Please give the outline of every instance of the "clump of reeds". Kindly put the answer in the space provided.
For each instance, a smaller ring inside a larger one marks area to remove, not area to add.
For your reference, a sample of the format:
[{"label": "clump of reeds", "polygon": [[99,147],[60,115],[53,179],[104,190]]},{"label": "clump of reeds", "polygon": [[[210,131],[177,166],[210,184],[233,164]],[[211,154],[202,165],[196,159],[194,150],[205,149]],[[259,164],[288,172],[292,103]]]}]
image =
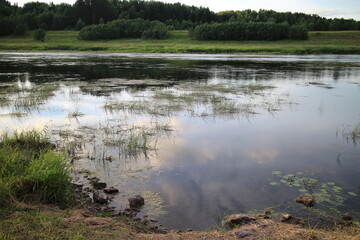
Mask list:
[{"label": "clump of reeds", "polygon": [[347,132],[344,132],[343,134],[346,139],[349,140],[351,139],[354,143],[355,145],[360,138],[360,122],[358,125],[354,127],[351,131]]}]

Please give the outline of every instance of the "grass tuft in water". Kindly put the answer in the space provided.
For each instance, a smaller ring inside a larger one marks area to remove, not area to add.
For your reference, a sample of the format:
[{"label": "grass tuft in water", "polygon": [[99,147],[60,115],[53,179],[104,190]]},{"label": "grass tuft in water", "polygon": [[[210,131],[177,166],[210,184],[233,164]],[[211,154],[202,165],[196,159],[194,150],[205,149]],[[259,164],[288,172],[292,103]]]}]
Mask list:
[{"label": "grass tuft in water", "polygon": [[123,130],[113,138],[105,140],[105,145],[109,147],[115,147],[119,150],[119,154],[130,157],[137,157],[141,154],[148,155],[149,151],[156,149],[155,145],[153,142],[152,138],[155,134],[149,129],[145,127],[139,127],[133,126],[128,129]]},{"label": "grass tuft in water", "polygon": [[360,123],[356,125],[351,131],[345,132],[344,131],[343,135],[348,141],[351,140],[352,140],[355,145],[360,138]]},{"label": "grass tuft in water", "polygon": [[75,109],[74,111],[69,113],[68,116],[70,118],[76,118],[84,116],[84,113],[80,112],[79,109]]}]

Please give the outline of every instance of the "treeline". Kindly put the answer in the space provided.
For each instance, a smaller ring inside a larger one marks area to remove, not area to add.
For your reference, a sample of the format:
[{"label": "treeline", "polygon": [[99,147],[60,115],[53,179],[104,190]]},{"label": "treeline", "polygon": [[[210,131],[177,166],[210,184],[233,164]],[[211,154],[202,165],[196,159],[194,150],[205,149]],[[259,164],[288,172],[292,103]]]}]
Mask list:
[{"label": "treeline", "polygon": [[278,12],[271,10],[265,10],[261,9],[258,11],[248,10],[241,11],[226,11],[217,13],[218,18],[218,22],[259,22],[282,23],[287,23],[290,25],[302,25],[306,27],[309,31],[332,31],[355,30],[360,30],[360,21],[356,21],[352,19],[346,19],[340,18],[329,19],[319,16],[315,14],[295,13],[287,12]]},{"label": "treeline", "polygon": [[123,19],[119,19],[105,24],[93,25],[82,28],[79,33],[78,38],[82,40],[106,40],[124,38],[138,38],[140,37],[146,39],[163,39],[168,37],[168,30],[165,24],[158,21],[152,21],[141,19],[127,20]]},{"label": "treeline", "polygon": [[285,39],[291,39],[304,40],[308,39],[308,32],[306,28],[302,25],[294,25],[290,26],[289,24],[285,23],[278,24],[274,23],[265,23],[261,22],[257,23],[253,22],[228,22],[226,23],[218,23],[206,24],[198,25],[191,33],[192,37],[199,40],[233,40],[237,41],[246,40],[264,40],[271,41]]},{"label": "treeline", "polygon": [[135,0],[78,0],[72,5],[64,3],[60,4],[33,2],[25,3],[23,7],[12,5],[6,0],[0,0],[0,35],[16,34],[21,35],[27,30],[32,30],[40,28],[47,30],[65,30],[80,29],[85,26],[90,25],[110,22],[119,19],[142,19],[152,21],[160,21],[167,25],[168,29],[175,30],[191,29],[197,26],[205,23],[252,22],[256,23],[260,22],[277,23],[275,24],[285,23],[289,25],[301,25],[305,27],[309,30],[323,31],[332,30],[360,30],[360,22],[350,19],[327,19],[316,15],[312,15],[301,13],[292,13],[288,12],[282,13],[269,10],[264,10],[254,11],[250,10],[240,11],[228,11],[217,13],[212,12],[208,8],[189,6],[178,3],[173,4],[153,1]]},{"label": "treeline", "polygon": [[12,5],[6,0],[0,0],[0,36],[11,34],[22,34],[27,30],[33,30],[38,28],[42,28],[46,30],[68,30],[88,25],[104,23],[118,19],[137,19],[139,18],[152,21],[156,20],[167,24],[170,29],[187,29],[201,23],[215,22],[218,16],[207,8],[191,6],[187,6],[179,3],[172,4],[152,1],[134,0],[78,0],[72,5],[64,3],[60,4],[33,2],[25,3],[23,7],[19,7],[16,5]]}]

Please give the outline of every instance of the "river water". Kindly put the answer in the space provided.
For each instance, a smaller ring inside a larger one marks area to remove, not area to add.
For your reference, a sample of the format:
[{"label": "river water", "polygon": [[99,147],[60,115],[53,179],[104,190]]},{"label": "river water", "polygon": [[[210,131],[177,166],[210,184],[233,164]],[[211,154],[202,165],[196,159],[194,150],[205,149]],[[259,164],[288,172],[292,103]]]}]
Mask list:
[{"label": "river water", "polygon": [[282,212],[301,214],[305,210],[293,200],[301,194],[313,195],[317,202],[316,209],[333,217],[346,211],[359,218],[360,163],[360,55],[330,55],[296,56],[147,54],[38,53],[1,53],[0,58],[0,132],[9,132],[35,129],[46,132],[59,147],[67,146],[72,159],[75,181],[86,182],[84,175],[95,176],[120,190],[110,205],[120,209],[127,207],[127,197],[140,193],[146,198],[143,213],[159,220],[166,228],[204,230],[221,225],[222,218],[228,214],[244,212],[257,212],[270,207]]}]

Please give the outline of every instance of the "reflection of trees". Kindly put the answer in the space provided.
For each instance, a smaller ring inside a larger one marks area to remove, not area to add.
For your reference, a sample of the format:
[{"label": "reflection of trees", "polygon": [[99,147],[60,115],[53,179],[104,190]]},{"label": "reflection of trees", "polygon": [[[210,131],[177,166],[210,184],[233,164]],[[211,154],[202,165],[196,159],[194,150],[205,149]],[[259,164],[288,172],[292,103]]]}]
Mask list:
[{"label": "reflection of trees", "polygon": [[[336,81],[342,76],[354,74],[353,67],[344,63],[336,64],[332,63],[295,62],[277,61],[277,62],[249,60],[245,61],[232,60],[228,61],[191,60],[151,59],[129,58],[111,56],[109,57],[91,57],[83,56],[74,59],[58,58],[45,58],[39,54],[39,58],[21,60],[5,59],[0,60],[0,73],[10,73],[29,72],[34,82],[46,82],[56,80],[63,80],[67,78],[75,78],[79,80],[94,80],[102,78],[145,79],[178,80],[206,80],[214,77],[223,79],[236,80],[252,80],[289,79],[304,79],[307,77],[317,79],[322,78],[325,76]],[[14,81],[14,76],[8,75],[2,75],[1,80],[5,82]]]}]

